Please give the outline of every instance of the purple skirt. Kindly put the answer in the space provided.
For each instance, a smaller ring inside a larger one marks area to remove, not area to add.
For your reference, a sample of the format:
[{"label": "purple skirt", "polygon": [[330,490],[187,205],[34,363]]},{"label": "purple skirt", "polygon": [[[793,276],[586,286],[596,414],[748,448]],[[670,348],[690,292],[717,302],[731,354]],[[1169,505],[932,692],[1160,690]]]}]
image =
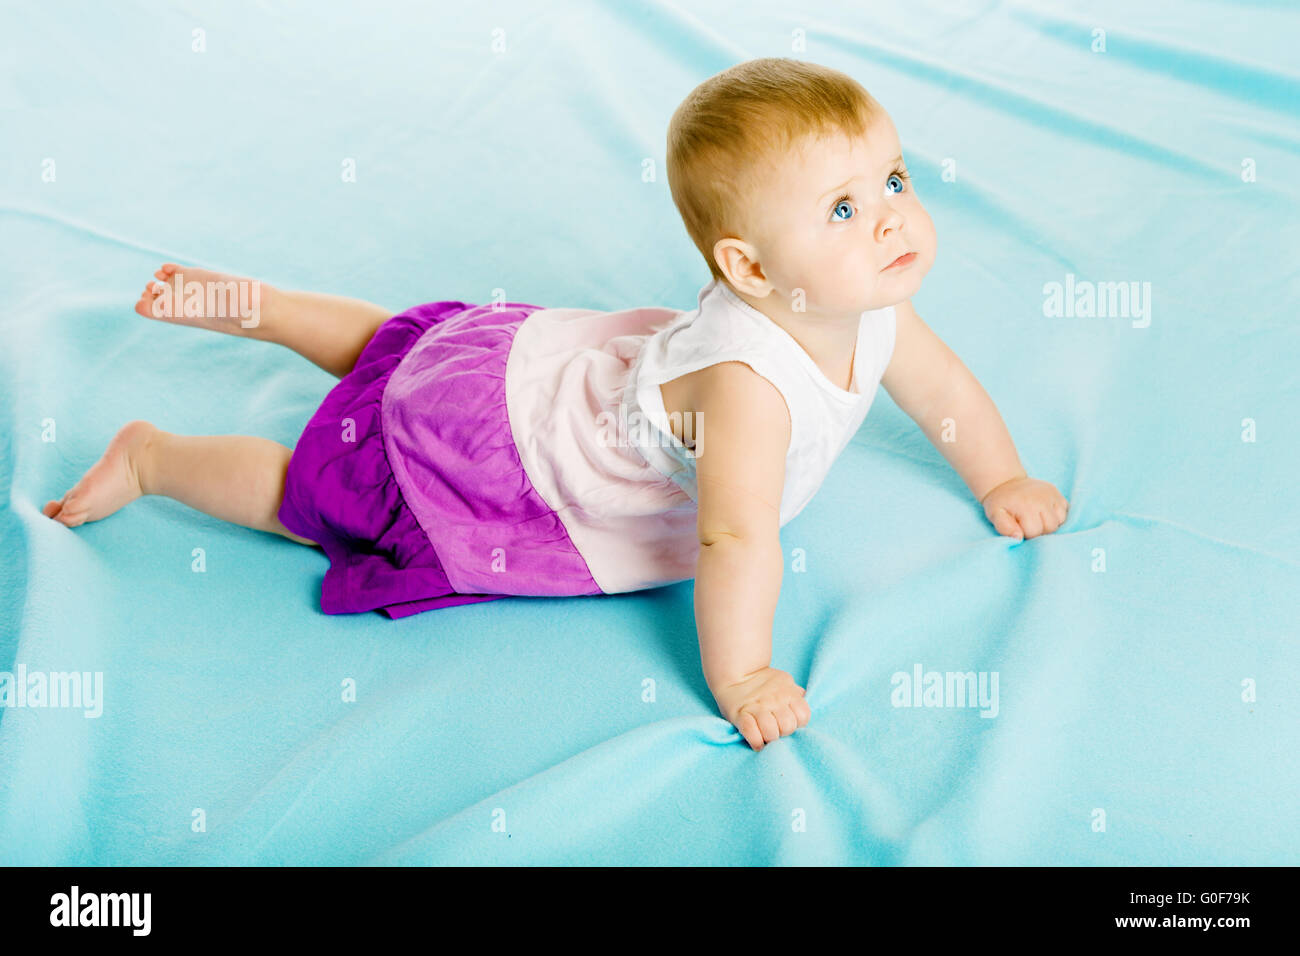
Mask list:
[{"label": "purple skirt", "polygon": [[290,458],[279,519],[290,531],[319,543],[331,562],[322,584],[321,609],[327,615],[378,610],[395,619],[431,609],[516,596],[597,595],[601,592],[559,518],[534,489],[519,458],[508,419],[505,390],[505,366],[516,329],[537,306],[511,303],[496,307],[443,301],[416,306],[384,322],[364,349],[353,370],[338,382],[308,423]]}]

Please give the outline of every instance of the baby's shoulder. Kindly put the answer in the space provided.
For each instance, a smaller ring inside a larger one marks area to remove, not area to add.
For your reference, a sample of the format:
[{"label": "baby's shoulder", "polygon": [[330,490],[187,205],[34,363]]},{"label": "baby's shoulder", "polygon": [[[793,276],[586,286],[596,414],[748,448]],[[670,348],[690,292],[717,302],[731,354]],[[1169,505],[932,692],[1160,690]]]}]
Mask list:
[{"label": "baby's shoulder", "polygon": [[790,440],[791,419],[786,400],[776,385],[743,361],[723,361],[678,377],[661,385],[665,409],[677,432],[677,422],[691,421],[696,433],[708,426],[721,441],[742,447],[760,433],[787,448]]},{"label": "baby's shoulder", "polygon": [[666,381],[660,386],[666,412],[692,413],[709,411],[719,420],[725,419],[743,424],[752,420],[770,423],[783,417],[788,427],[790,415],[784,397],[776,385],[743,360],[719,362]]}]

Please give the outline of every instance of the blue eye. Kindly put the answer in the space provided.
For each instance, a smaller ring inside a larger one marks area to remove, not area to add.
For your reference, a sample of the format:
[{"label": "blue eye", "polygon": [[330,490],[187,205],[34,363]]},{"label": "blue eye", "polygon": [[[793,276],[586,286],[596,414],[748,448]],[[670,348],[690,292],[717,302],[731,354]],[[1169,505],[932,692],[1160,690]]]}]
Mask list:
[{"label": "blue eye", "polygon": [[[905,191],[910,177],[905,168],[899,167],[892,172],[886,181],[886,195],[896,195]],[[832,208],[832,222],[845,222],[852,218],[855,212],[850,195],[846,194],[837,199]]]}]

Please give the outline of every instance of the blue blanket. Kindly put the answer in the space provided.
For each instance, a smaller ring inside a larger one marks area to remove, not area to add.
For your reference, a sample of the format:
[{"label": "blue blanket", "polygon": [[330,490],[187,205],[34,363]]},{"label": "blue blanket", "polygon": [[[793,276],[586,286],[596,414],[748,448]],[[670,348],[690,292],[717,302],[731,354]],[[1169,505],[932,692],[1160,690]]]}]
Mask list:
[{"label": "blue blanket", "polygon": [[[1279,3],[1147,3],[933,5],[923,18],[896,4],[663,3],[448,5],[244,2],[185,12],[169,4],[83,5],[73,21],[55,6],[8,4],[0,15],[0,805],[0,862],[23,864],[1294,864],[1300,861],[1300,510],[1295,505],[1300,407],[1300,134],[1299,13]],[[892,112],[917,188],[939,229],[939,258],[914,304],[998,403],[1029,473],[1057,485],[1072,504],[1061,530],[1020,544],[997,535],[960,479],[884,391],[812,504],[781,533],[788,560],[775,623],[773,663],[807,687],[811,724],[755,754],[717,711],[700,672],[691,583],[617,597],[500,600],[393,619],[319,613],[323,554],[153,497],[73,531],[39,514],[85,471],[123,422],[140,417],[176,433],[253,433],[291,445],[334,379],[283,348],[144,320],[131,307],[154,269],[168,259],[375,301],[395,311],[436,298],[583,307],[690,306],[707,275],[672,206],[662,165],[667,118],[691,87],[739,59],[793,54],[851,72]]]}]

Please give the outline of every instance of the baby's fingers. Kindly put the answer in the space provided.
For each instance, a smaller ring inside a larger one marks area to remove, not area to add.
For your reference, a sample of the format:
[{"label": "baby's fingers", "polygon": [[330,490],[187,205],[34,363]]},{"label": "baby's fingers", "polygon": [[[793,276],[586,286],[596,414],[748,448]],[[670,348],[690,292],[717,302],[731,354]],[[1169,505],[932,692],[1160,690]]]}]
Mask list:
[{"label": "baby's fingers", "polygon": [[748,744],[755,751],[760,751],[764,745],[764,739],[755,716],[748,712],[741,712],[736,722],[736,726]]},{"label": "baby's fingers", "polygon": [[760,751],[767,744],[794,733],[797,729],[807,724],[811,718],[811,710],[805,698],[805,690],[789,681],[793,694],[784,693],[768,694],[765,700],[754,700],[742,705],[732,722],[753,751]]},{"label": "baby's fingers", "polygon": [[1056,531],[1063,523],[1064,519],[1060,512],[1054,508],[1048,507],[1040,511],[1040,515],[1045,533],[1051,533]]},{"label": "baby's fingers", "polygon": [[799,722],[798,718],[794,712],[792,705],[785,706],[776,708],[773,712],[779,726],[781,736],[788,736],[794,733],[799,726]]},{"label": "baby's fingers", "polygon": [[1003,507],[998,507],[991,516],[991,520],[996,530],[1003,535],[1014,538],[1024,538],[1024,532],[1009,511]]},{"label": "baby's fingers", "polygon": [[777,719],[771,710],[745,710],[739,715],[736,725],[753,750],[760,751],[767,744],[780,738],[781,732]]},{"label": "baby's fingers", "polygon": [[760,710],[756,715],[758,723],[763,735],[764,743],[770,743],[780,738],[781,730],[775,713],[771,710]]}]

